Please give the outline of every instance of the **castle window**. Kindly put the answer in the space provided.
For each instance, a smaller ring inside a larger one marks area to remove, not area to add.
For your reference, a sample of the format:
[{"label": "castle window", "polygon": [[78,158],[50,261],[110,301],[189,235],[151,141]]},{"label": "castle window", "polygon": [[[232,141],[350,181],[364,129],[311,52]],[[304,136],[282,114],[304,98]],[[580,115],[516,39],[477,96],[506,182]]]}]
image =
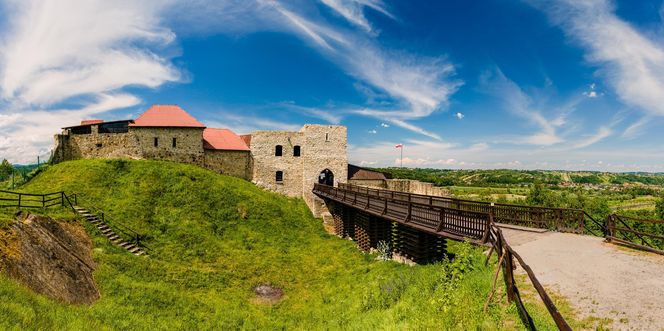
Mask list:
[{"label": "castle window", "polygon": [[294,146],[293,152],[293,156],[295,157],[299,157],[301,154],[301,147],[299,145],[295,145],[297,146]]},{"label": "castle window", "polygon": [[154,140],[154,147],[158,147],[158,137],[155,137]]},{"label": "castle window", "polygon": [[282,183],[283,181],[283,171],[277,171],[276,174],[275,178],[277,183]]},{"label": "castle window", "polygon": [[97,148],[101,148],[102,147],[102,143],[97,143],[96,146]]},{"label": "castle window", "polygon": [[329,133],[326,133],[325,140],[327,142],[329,142]]},{"label": "castle window", "polygon": [[177,147],[177,143],[176,138],[172,138],[172,147],[175,148]]},{"label": "castle window", "polygon": [[282,149],[283,149],[281,145],[276,145],[275,152],[275,156],[282,156]]}]

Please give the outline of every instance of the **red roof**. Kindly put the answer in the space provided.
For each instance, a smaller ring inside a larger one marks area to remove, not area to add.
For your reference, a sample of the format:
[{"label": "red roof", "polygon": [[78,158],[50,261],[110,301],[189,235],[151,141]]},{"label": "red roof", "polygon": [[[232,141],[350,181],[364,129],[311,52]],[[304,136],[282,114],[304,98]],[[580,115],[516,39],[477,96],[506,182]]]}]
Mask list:
[{"label": "red roof", "polygon": [[246,135],[241,135],[240,137],[248,147],[251,147],[251,141],[252,137],[251,134],[244,134]]},{"label": "red roof", "polygon": [[177,105],[154,105],[146,111],[135,120],[130,126],[137,127],[182,127],[205,128],[205,125],[200,122]]},{"label": "red roof", "polygon": [[94,119],[92,120],[82,120],[80,125],[82,126],[85,125],[98,124],[103,123],[103,120],[98,120]]},{"label": "red roof", "polygon": [[227,150],[248,151],[250,150],[245,143],[242,138],[233,132],[227,129],[219,129],[207,128],[203,131],[204,147],[205,149],[220,150]]}]

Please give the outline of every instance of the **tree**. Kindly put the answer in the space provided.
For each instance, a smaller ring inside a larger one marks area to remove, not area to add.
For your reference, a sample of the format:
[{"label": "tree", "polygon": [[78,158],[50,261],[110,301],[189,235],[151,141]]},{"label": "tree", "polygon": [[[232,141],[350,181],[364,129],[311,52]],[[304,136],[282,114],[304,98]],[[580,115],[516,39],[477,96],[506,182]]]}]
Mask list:
[{"label": "tree", "polygon": [[13,172],[14,169],[10,162],[5,159],[3,159],[3,160],[0,164],[0,180],[5,180],[10,177]]},{"label": "tree", "polygon": [[664,192],[659,194],[661,195],[660,196],[656,203],[656,213],[658,218],[660,219],[664,219]]}]

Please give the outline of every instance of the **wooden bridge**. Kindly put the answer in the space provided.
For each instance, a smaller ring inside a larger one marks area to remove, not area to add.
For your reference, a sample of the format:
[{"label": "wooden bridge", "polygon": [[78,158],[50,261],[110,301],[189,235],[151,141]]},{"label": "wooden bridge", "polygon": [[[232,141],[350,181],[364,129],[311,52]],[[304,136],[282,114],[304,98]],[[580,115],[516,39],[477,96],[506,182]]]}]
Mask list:
[{"label": "wooden bridge", "polygon": [[367,251],[378,247],[381,241],[391,243],[391,250],[420,264],[440,260],[446,255],[446,239],[470,241],[471,243],[490,246],[490,253],[494,251],[500,256],[499,263],[502,268],[508,299],[516,304],[519,314],[527,328],[531,330],[536,329],[533,320],[525,308],[513,272],[516,260],[523,268],[553,319],[560,330],[571,330],[533,271],[516,251],[507,243],[500,228],[496,226],[495,220],[499,219],[504,222],[522,224],[541,227],[550,227],[570,232],[581,232],[584,228],[584,211],[537,207],[500,205],[438,197],[420,195],[341,184],[337,187],[316,184],[312,192],[324,200],[333,216],[336,234],[343,237],[348,236],[357,242],[360,249]]},{"label": "wooden bridge", "polygon": [[421,262],[441,259],[443,255],[439,248],[444,248],[444,240],[469,241],[476,244],[487,244],[491,225],[498,223],[548,229],[564,232],[583,233],[585,228],[585,219],[587,215],[583,210],[499,204],[413,194],[395,191],[369,188],[340,183],[338,187],[316,184],[312,192],[324,199],[334,219],[336,234],[343,237],[348,236],[357,241],[360,248],[366,251],[376,247],[379,240],[390,242],[395,251],[417,262]]}]

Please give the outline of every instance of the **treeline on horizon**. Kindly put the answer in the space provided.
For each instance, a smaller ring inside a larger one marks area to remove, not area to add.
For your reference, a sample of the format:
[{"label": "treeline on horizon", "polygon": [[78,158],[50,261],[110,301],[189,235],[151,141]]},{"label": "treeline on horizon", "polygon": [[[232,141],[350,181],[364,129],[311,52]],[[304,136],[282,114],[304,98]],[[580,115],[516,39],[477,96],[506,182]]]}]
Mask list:
[{"label": "treeline on horizon", "polygon": [[420,168],[401,168],[391,167],[389,168],[377,168],[373,169],[389,174],[394,178],[412,179],[432,183],[437,186],[508,186],[521,185],[525,186],[537,183],[552,185],[560,185],[567,182],[577,184],[612,185],[619,185],[627,183],[635,183],[647,185],[664,185],[664,173],[618,173],[583,171],[559,171],[537,170],[513,170],[509,169],[487,170],[463,170]]}]

